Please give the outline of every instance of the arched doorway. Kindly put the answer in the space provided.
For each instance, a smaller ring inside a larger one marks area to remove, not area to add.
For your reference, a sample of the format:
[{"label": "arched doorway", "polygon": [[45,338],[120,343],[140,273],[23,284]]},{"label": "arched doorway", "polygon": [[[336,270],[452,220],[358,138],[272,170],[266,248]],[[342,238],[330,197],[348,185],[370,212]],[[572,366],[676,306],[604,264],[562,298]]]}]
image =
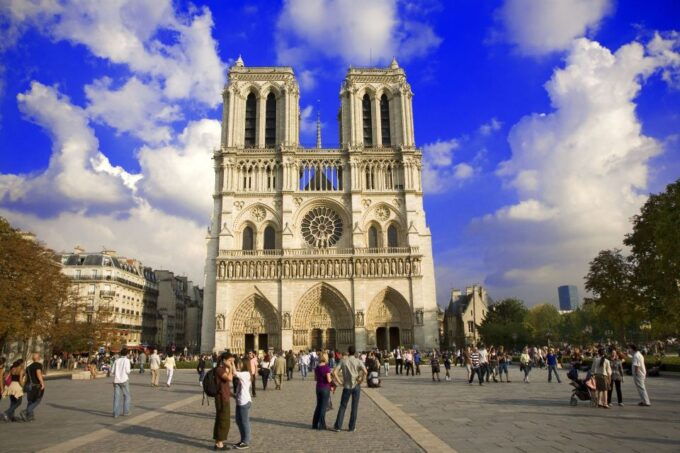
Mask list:
[{"label": "arched doorway", "polygon": [[409,304],[400,293],[392,288],[388,287],[380,292],[370,304],[366,317],[367,345],[371,347],[376,347],[382,350],[391,350],[400,346],[411,347],[413,342],[413,318]]},{"label": "arched doorway", "polygon": [[296,350],[311,349],[324,350],[329,349],[345,350],[349,345],[354,343],[353,317],[349,305],[341,293],[331,286],[325,283],[320,283],[306,292],[297,305],[293,315],[293,345]]},{"label": "arched doorway", "polygon": [[231,328],[231,352],[240,354],[250,350],[264,350],[280,348],[280,330],[278,313],[271,303],[262,296],[256,294],[248,297],[236,308],[232,317]]}]

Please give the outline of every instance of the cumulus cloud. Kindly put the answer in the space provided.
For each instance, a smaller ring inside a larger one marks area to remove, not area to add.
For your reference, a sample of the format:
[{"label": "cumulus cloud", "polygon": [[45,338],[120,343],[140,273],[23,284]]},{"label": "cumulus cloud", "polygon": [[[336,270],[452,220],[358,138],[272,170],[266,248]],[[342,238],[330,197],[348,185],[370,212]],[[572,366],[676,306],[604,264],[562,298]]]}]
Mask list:
[{"label": "cumulus cloud", "polygon": [[497,172],[507,186],[516,192],[519,201],[474,222],[472,227],[488,249],[487,265],[491,271],[486,282],[500,288],[533,287],[537,293],[524,296],[531,298],[553,296],[557,284],[581,284],[590,259],[601,249],[619,246],[630,225],[629,221],[646,199],[650,158],[662,152],[662,144],[643,134],[641,124],[635,112],[635,100],[645,79],[655,73],[664,74],[676,65],[678,42],[660,37],[651,43],[666,48],[665,53],[633,41],[613,52],[597,43],[584,38],[574,41],[563,68],[557,68],[545,86],[554,109],[551,113],[528,115],[514,125],[509,135],[512,157],[499,165]]},{"label": "cumulus cloud", "polygon": [[319,56],[330,58],[339,58],[347,63],[366,64],[371,60],[375,63],[381,61],[385,62],[395,55],[405,59],[424,55],[438,46],[441,40],[427,23],[413,18],[402,17],[399,10],[399,3],[395,0],[374,0],[369,2],[358,0],[286,0],[277,23],[277,56],[280,63],[287,64],[302,64]]},{"label": "cumulus cloud", "polygon": [[506,0],[498,12],[504,26],[507,39],[514,43],[522,53],[530,55],[539,55],[568,49],[573,39],[596,31],[602,19],[613,10],[612,0]]},{"label": "cumulus cloud", "polygon": [[190,122],[179,136],[175,144],[154,148],[146,146],[141,149],[138,156],[144,177],[139,183],[139,193],[155,206],[167,212],[192,218],[199,222],[207,222],[212,208],[212,200],[211,196],[214,186],[214,170],[211,164],[212,151],[219,146],[221,126],[219,121],[206,119],[198,121]]},{"label": "cumulus cloud", "polygon": [[89,251],[96,251],[106,247],[115,249],[120,255],[141,260],[146,265],[156,268],[163,268],[187,275],[197,284],[203,286],[203,269],[205,257],[205,242],[206,230],[190,220],[177,216],[169,215],[152,207],[147,203],[141,202],[123,216],[106,213],[88,214],[82,211],[64,212],[49,218],[45,218],[0,207],[0,216],[7,218],[12,225],[34,233],[50,247],[58,251],[71,251],[75,245],[80,245]]},{"label": "cumulus cloud", "polygon": [[[22,28],[34,26],[55,40],[64,40],[85,46],[95,55],[118,64],[124,64],[131,70],[154,78],[161,84],[164,95],[171,99],[190,98],[210,106],[218,106],[225,77],[225,67],[217,54],[217,45],[211,34],[213,23],[209,8],[195,9],[193,13],[182,15],[174,10],[171,0],[129,0],[98,2],[86,0],[67,0],[59,2],[48,0],[10,0],[3,5],[4,13],[9,16],[11,33],[13,40]],[[163,41],[158,37],[161,32],[173,39]]]},{"label": "cumulus cloud", "polygon": [[162,99],[162,94],[156,83],[145,84],[136,77],[132,77],[119,89],[112,88],[112,79],[105,77],[85,86],[85,93],[89,103],[87,111],[92,118],[103,122],[121,132],[127,132],[149,143],[161,143],[168,142],[172,137],[174,131],[166,124],[182,119],[182,114],[178,105],[168,105]]},{"label": "cumulus cloud", "polygon": [[96,210],[98,208],[119,209],[129,205],[132,200],[135,184],[139,176],[130,174],[121,168],[113,166],[99,150],[99,143],[89,124],[87,113],[81,108],[72,104],[69,98],[59,93],[57,89],[33,81],[29,90],[17,96],[19,108],[25,117],[44,128],[52,136],[53,152],[47,170],[39,174],[21,175],[0,175],[0,201],[11,204],[29,205],[49,210],[64,208]]}]

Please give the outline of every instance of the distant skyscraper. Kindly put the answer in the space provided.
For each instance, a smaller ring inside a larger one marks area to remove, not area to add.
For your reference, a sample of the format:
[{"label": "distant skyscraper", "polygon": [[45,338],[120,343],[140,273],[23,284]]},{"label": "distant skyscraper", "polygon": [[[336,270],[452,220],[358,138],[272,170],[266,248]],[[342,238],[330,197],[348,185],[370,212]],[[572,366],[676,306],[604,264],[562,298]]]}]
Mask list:
[{"label": "distant skyscraper", "polygon": [[572,285],[564,285],[559,287],[558,286],[558,290],[559,302],[560,310],[566,311],[567,310],[573,310],[579,307],[579,303],[578,292],[577,287]]}]

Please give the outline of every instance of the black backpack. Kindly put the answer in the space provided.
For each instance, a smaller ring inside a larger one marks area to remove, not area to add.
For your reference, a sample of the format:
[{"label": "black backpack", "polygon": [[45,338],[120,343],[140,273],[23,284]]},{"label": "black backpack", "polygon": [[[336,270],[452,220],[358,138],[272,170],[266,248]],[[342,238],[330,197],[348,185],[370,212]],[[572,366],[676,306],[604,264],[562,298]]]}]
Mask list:
[{"label": "black backpack", "polygon": [[210,369],[206,374],[203,380],[203,388],[204,394],[210,397],[217,397],[219,390],[216,373],[215,374],[215,369]]}]

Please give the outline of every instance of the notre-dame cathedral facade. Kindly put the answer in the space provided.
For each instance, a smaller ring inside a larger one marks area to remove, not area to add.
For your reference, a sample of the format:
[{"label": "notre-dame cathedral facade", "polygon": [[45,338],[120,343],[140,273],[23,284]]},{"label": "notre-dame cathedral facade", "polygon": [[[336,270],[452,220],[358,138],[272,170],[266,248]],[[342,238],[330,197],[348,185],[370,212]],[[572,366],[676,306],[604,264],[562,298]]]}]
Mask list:
[{"label": "notre-dame cathedral facade", "polygon": [[299,143],[299,87],[291,67],[247,67],[240,58],[229,70],[228,82],[224,90],[221,147],[214,152],[215,185],[213,218],[208,239],[202,351],[334,349],[344,350],[353,343],[357,350],[416,346],[423,349],[438,347],[438,326],[431,238],[423,207],[421,151],[415,147],[411,90],[403,70],[394,59],[388,68],[350,68],[341,86],[339,115],[340,141],[339,148],[304,148]]}]

